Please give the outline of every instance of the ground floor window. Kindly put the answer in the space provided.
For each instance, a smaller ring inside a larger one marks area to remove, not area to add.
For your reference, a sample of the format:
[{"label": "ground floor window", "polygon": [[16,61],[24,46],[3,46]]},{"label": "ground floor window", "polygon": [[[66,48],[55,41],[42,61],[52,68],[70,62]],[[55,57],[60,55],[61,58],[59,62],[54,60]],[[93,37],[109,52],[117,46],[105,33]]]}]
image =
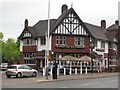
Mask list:
[{"label": "ground floor window", "polygon": [[35,64],[35,61],[33,60],[28,59],[24,59],[25,64]]}]

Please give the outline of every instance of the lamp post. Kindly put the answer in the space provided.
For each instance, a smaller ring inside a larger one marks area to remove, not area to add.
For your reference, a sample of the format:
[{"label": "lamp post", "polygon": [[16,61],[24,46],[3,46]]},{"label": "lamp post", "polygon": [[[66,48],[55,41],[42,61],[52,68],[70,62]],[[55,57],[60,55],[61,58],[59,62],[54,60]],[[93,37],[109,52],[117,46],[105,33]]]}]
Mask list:
[{"label": "lamp post", "polygon": [[94,46],[94,42],[90,42],[91,54],[90,52],[91,58],[91,73],[93,73],[93,59],[92,54]]},{"label": "lamp post", "polygon": [[110,58],[110,54],[111,42],[109,42],[108,45],[108,74],[110,70],[109,71],[109,66]]}]

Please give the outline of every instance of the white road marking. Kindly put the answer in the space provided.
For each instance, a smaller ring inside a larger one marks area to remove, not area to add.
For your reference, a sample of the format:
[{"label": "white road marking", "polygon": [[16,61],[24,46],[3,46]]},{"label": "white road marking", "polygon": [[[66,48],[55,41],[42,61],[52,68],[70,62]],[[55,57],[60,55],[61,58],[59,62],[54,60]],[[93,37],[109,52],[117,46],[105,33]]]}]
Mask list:
[{"label": "white road marking", "polygon": [[90,83],[79,85],[80,86],[84,86],[88,85],[99,84],[101,82],[93,82],[95,83]]}]

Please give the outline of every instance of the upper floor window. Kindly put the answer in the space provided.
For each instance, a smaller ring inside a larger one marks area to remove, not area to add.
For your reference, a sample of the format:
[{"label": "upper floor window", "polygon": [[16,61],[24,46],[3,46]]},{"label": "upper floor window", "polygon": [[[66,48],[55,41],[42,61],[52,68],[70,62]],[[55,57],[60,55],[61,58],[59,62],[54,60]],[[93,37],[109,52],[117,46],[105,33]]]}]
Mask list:
[{"label": "upper floor window", "polygon": [[27,38],[28,39],[23,39],[23,45],[35,45],[35,41],[36,43],[35,39]]},{"label": "upper floor window", "polygon": [[42,39],[41,37],[41,45],[45,45],[46,44],[46,40],[44,36]]},{"label": "upper floor window", "polygon": [[32,35],[27,31],[25,31],[23,35],[23,37],[31,37]]},{"label": "upper floor window", "polygon": [[85,39],[84,41],[84,39],[86,38],[82,37],[74,37],[74,45],[77,46],[84,46]]},{"label": "upper floor window", "polygon": [[101,41],[101,48],[105,48],[105,41]]},{"label": "upper floor window", "polygon": [[66,37],[64,36],[56,36],[56,44],[59,45],[66,45]]}]

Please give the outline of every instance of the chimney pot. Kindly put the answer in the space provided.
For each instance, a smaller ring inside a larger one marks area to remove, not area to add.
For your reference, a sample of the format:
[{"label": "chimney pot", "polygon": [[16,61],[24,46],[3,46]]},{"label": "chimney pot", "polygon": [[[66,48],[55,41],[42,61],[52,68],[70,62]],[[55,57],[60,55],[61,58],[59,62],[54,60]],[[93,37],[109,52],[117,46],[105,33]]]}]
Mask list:
[{"label": "chimney pot", "polygon": [[68,10],[68,6],[65,4],[62,5],[61,13],[63,13]]},{"label": "chimney pot", "polygon": [[119,21],[117,19],[115,22],[115,25],[119,26]]},{"label": "chimney pot", "polygon": [[26,18],[25,23],[25,27],[29,26],[28,25],[28,20]]},{"label": "chimney pot", "polygon": [[106,22],[107,21],[103,20],[101,22],[101,27],[104,29],[106,29]]}]

